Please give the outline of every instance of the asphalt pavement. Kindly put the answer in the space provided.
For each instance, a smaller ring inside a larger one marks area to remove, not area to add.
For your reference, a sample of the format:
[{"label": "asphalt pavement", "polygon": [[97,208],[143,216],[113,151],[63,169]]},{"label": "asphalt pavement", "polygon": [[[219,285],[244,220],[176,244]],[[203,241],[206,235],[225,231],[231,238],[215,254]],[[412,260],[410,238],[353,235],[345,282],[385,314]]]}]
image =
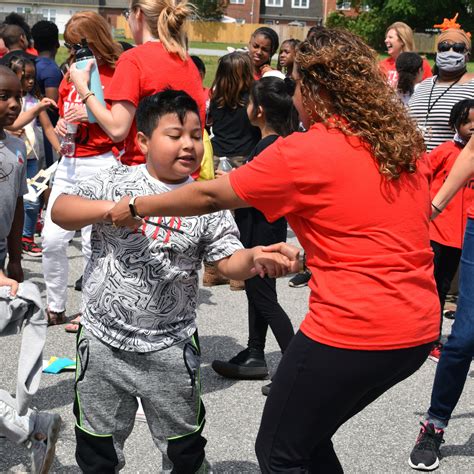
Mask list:
[{"label": "asphalt pavement", "polygon": [[[245,347],[247,338],[247,304],[244,292],[233,292],[226,286],[201,289],[198,322],[202,353],[202,375],[203,397],[207,412],[207,423],[203,434],[207,437],[207,455],[215,473],[259,473],[254,450],[254,443],[265,399],[260,388],[269,381],[243,381],[227,380],[214,373],[210,364],[216,358],[227,360]],[[334,437],[335,448],[346,473],[406,473],[413,472],[407,465],[408,456],[419,431],[419,421],[428,405],[436,364],[429,359],[416,374],[391,390],[343,426]],[[75,462],[74,418],[72,412],[74,374],[69,372],[58,375],[43,374],[40,388],[33,403],[38,409],[61,414],[63,425],[57,447],[57,457],[51,472],[66,473],[80,472]],[[474,366],[472,366],[463,393],[446,434],[442,451],[445,456],[438,473],[474,473]],[[125,448],[126,464],[123,473],[153,473],[161,471],[161,456],[151,439],[146,423],[137,422]],[[1,362],[0,386],[14,394],[16,385],[16,366],[21,336],[1,338],[0,353]],[[307,288],[290,289],[287,276],[278,281],[279,299],[297,328],[306,313],[309,292]],[[0,442],[0,472],[28,472],[30,464],[27,450],[2,438]],[[65,333],[63,326],[49,327],[44,357],[74,357],[75,336]],[[76,237],[69,248],[69,261],[70,267],[67,311],[70,316],[80,310],[80,294],[73,289],[74,281],[80,276],[82,269],[80,242]],[[23,264],[27,277],[38,284],[44,292],[40,258],[25,257]],[[268,363],[273,373],[281,357],[274,337],[269,333],[266,354]],[[449,333],[450,322],[445,319],[444,330]]]}]

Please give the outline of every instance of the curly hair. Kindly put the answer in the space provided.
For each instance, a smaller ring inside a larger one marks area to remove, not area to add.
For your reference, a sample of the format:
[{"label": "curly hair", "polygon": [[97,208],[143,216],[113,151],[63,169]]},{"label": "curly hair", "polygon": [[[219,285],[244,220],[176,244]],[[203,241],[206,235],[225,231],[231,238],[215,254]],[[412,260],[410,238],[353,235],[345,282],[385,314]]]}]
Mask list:
[{"label": "curly hair", "polygon": [[[415,173],[417,161],[425,149],[424,141],[414,121],[409,117],[403,104],[398,100],[394,91],[388,84],[377,63],[377,54],[358,36],[346,30],[321,28],[309,39],[300,44],[296,55],[296,59],[303,103],[312,123],[322,121],[329,127],[339,128],[344,134],[358,136],[372,153],[379,167],[379,172],[389,179],[397,179],[404,172]],[[320,90],[325,90],[329,97],[329,107],[319,93]]]}]

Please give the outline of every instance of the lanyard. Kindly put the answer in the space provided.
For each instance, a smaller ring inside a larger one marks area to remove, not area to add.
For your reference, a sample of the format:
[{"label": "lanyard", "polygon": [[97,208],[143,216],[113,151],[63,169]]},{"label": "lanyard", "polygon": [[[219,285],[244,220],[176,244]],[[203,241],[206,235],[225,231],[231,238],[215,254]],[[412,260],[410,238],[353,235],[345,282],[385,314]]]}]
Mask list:
[{"label": "lanyard", "polygon": [[431,126],[428,130],[427,125],[428,119],[431,112],[436,104],[444,95],[448,93],[451,88],[459,82],[462,76],[455,81],[444,91],[434,100],[433,104],[431,104],[431,101],[434,88],[437,82],[438,76],[433,79],[433,83],[430,92],[428,100],[428,108],[427,113],[425,117],[424,125],[420,128],[424,137],[425,141],[430,139],[431,135]]},{"label": "lanyard", "polygon": [[455,81],[444,91],[438,96],[432,104],[431,103],[432,94],[435,86],[437,82],[438,76],[433,80],[433,83],[430,92],[428,102],[428,108],[425,123],[426,125],[426,122],[430,113],[438,101],[455,85],[459,82],[462,76],[460,77]]}]

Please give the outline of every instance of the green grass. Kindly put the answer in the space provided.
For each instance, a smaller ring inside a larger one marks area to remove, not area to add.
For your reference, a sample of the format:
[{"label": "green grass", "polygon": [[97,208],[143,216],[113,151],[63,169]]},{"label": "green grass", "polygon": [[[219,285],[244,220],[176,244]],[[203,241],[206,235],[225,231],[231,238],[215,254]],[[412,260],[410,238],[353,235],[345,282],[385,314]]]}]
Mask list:
[{"label": "green grass", "polygon": [[212,49],[219,50],[226,50],[228,46],[230,46],[236,48],[242,48],[248,45],[246,44],[233,43],[229,44],[228,43],[210,42],[199,42],[191,41],[189,45],[190,48]]}]

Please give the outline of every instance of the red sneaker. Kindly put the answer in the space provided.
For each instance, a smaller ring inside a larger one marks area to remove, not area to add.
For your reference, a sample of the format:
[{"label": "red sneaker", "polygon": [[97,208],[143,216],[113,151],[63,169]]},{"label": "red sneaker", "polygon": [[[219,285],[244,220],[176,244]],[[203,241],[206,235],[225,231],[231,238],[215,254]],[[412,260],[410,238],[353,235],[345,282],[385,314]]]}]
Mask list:
[{"label": "red sneaker", "polygon": [[431,360],[437,363],[438,363],[441,356],[443,346],[442,344],[438,342],[439,343],[435,343],[428,357]]},{"label": "red sneaker", "polygon": [[23,237],[22,240],[22,251],[26,254],[35,257],[41,257],[42,253],[42,249],[34,242],[33,238]]}]

